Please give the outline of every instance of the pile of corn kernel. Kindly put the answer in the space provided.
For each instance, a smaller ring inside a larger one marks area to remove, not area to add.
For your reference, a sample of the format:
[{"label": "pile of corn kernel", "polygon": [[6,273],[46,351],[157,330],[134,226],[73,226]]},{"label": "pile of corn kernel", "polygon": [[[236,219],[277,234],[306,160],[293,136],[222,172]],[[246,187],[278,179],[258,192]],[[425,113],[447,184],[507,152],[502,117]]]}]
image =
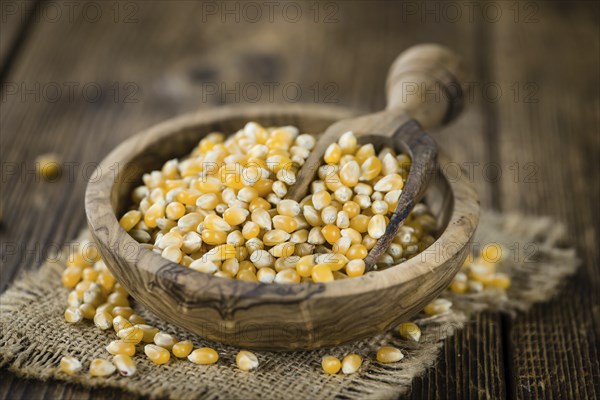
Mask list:
[{"label": "pile of corn kernel", "polygon": [[449,287],[450,291],[455,294],[476,293],[482,292],[485,288],[494,288],[504,290],[509,288],[511,284],[511,279],[507,274],[497,271],[497,266],[505,259],[507,251],[501,246],[495,243],[487,243],[481,250],[477,258],[471,254],[466,258],[461,270],[454,277]]},{"label": "pile of corn kernel", "polygon": [[[385,147],[377,154],[372,144],[359,145],[352,132],[343,133],[338,142],[330,145],[324,155],[324,165],[317,170],[319,179],[312,182],[311,191],[300,203],[285,198],[289,187],[296,182],[296,174],[317,142],[311,134],[300,134],[297,128],[289,126],[270,128],[251,122],[227,139],[222,133],[211,133],[202,140],[186,159],[166,161],[161,170],[143,175],[143,184],[133,191],[133,208],[121,217],[120,224],[136,240],[166,258],[195,270],[219,276],[266,283],[324,282],[363,275],[365,271],[364,259],[384,232],[395,209],[410,167],[410,158]],[[378,261],[378,265],[392,265],[411,257],[432,243],[436,222],[424,204],[419,204],[396,236],[388,250]]]},{"label": "pile of corn kernel", "polygon": [[[112,360],[105,358],[94,359],[89,365],[89,376],[109,376],[118,371],[122,376],[133,376],[137,370],[134,358],[137,352],[142,350],[148,359],[158,365],[168,364],[173,357],[177,359],[186,359],[195,364],[208,365],[218,363],[219,353],[214,349],[207,347],[195,348],[190,340],[181,340],[146,323],[143,317],[137,315],[131,307],[129,294],[116,280],[100,257],[95,244],[88,242],[82,242],[75,253],[69,255],[66,268],[62,275],[62,282],[65,287],[71,289],[67,297],[68,307],[63,315],[68,323],[81,323],[89,321],[102,331],[114,331],[117,337],[106,346],[106,352],[112,356]],[[464,281],[457,275],[448,289],[455,293],[473,292],[490,288],[505,289],[510,286],[510,278],[506,275],[496,271],[496,266],[503,257],[498,255],[498,246],[486,245],[478,257],[470,257],[465,261],[464,272],[469,282],[481,282],[481,287],[467,283],[466,289],[455,283]],[[354,353],[346,355],[342,360],[331,355],[323,356],[321,367],[325,373],[336,374],[341,370],[343,374],[352,374],[359,370],[363,362],[363,356]],[[381,346],[374,356],[379,363],[394,363],[403,359],[404,355],[400,349],[390,346]],[[236,366],[243,371],[252,371],[259,367],[259,361],[256,355],[246,350],[240,350],[236,356]],[[402,339],[419,342],[422,333],[418,325],[412,322],[404,322],[398,328],[397,333]],[[427,305],[423,311],[426,315],[433,316],[442,315],[451,309],[452,302],[443,298],[438,298]],[[66,356],[60,360],[60,367],[63,372],[70,374],[79,373],[84,367],[76,357]],[[482,265],[486,267],[490,274],[481,274]]]}]

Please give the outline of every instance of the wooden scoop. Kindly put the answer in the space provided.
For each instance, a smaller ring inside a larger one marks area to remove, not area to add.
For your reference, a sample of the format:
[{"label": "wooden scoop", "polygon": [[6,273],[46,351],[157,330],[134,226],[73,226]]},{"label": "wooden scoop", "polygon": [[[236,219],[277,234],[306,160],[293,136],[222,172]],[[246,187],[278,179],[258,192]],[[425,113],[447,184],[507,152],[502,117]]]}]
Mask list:
[{"label": "wooden scoop", "polygon": [[422,129],[443,126],[456,117],[462,109],[463,102],[461,82],[462,69],[459,57],[449,50],[441,46],[433,44],[424,44],[412,47],[402,53],[395,61],[389,71],[386,85],[387,99],[387,110],[351,119],[341,120],[331,125],[321,137],[297,175],[297,181],[289,190],[286,198],[300,202],[309,191],[309,186],[314,179],[322,162],[325,151],[330,144],[336,142],[343,133],[351,130],[360,142],[378,144],[388,143],[408,153],[412,159],[411,167],[396,208],[384,234],[370,251],[365,261],[367,271],[371,270],[380,256],[387,250],[394,237],[414,206],[423,197],[430,177],[436,169],[437,161],[437,143]]}]

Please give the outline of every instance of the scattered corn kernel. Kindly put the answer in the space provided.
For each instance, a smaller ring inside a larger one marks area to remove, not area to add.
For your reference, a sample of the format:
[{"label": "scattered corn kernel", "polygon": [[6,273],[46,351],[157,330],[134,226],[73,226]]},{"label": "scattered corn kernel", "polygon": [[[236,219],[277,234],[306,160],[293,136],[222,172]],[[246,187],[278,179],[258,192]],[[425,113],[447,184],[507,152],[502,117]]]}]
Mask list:
[{"label": "scattered corn kernel", "polygon": [[115,365],[111,362],[107,360],[103,359],[95,359],[91,362],[89,372],[91,376],[102,377],[112,375],[116,370]]},{"label": "scattered corn kernel", "polygon": [[352,374],[358,371],[361,365],[363,360],[361,356],[357,354],[349,354],[342,359],[341,365],[342,373],[347,375],[348,374]]},{"label": "scattered corn kernel", "polygon": [[337,357],[331,356],[325,356],[322,358],[322,362],[321,364],[324,372],[328,374],[337,374],[340,370],[342,366],[342,365],[340,361]]},{"label": "scattered corn kernel", "polygon": [[195,350],[191,352],[187,358],[192,362],[196,364],[206,365],[213,364],[217,362],[219,358],[217,351],[211,348],[204,347]]},{"label": "scattered corn kernel", "polygon": [[193,349],[193,344],[192,342],[188,340],[184,340],[176,343],[173,345],[172,350],[173,355],[178,358],[186,358],[190,354]]},{"label": "scattered corn kernel", "polygon": [[65,356],[61,358],[60,363],[60,368],[62,372],[64,372],[68,374],[74,374],[82,370],[82,365],[81,363],[77,358],[69,356]]},{"label": "scattered corn kernel", "polygon": [[392,363],[397,362],[403,359],[404,357],[403,353],[398,349],[394,347],[390,346],[383,346],[377,351],[376,358],[380,363]]},{"label": "scattered corn kernel", "polygon": [[259,364],[258,358],[251,352],[244,350],[240,350],[236,356],[236,363],[239,369],[243,371],[249,371],[253,370],[257,368]]},{"label": "scattered corn kernel", "polygon": [[399,325],[399,333],[402,338],[406,340],[411,340],[415,342],[419,342],[421,335],[421,331],[419,327],[414,323],[410,322],[406,322]]}]

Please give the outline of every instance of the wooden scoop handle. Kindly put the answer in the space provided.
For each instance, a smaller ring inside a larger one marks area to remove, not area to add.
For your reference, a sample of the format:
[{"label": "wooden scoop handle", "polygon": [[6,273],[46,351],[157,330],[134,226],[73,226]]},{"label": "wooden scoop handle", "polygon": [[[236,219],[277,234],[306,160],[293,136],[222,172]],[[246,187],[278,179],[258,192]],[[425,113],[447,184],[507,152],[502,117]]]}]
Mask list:
[{"label": "wooden scoop handle", "polygon": [[464,80],[464,75],[462,63],[459,57],[449,49],[436,44],[422,44],[411,47],[402,53],[394,62],[389,71],[386,84],[387,104],[386,110],[396,113],[407,114],[418,121],[426,130],[444,125],[451,121],[463,110],[463,90],[461,84]]}]

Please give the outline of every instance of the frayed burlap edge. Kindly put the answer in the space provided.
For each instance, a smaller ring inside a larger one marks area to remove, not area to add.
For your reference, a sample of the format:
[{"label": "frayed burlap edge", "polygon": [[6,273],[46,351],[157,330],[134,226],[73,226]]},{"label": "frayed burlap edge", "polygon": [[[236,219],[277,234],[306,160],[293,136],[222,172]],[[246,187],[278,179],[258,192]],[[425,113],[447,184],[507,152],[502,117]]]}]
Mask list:
[{"label": "frayed burlap edge", "polygon": [[[15,373],[28,378],[65,380],[90,387],[114,387],[152,398],[241,398],[245,399],[358,398],[396,398],[410,389],[412,380],[435,363],[444,340],[458,330],[477,312],[487,309],[494,309],[513,314],[526,310],[534,303],[547,300],[558,291],[561,283],[576,270],[578,263],[574,250],[564,246],[564,228],[550,218],[528,217],[521,215],[483,212],[473,249],[488,243],[499,243],[508,253],[498,268],[511,276],[513,283],[508,292],[493,291],[457,296],[448,292],[441,296],[451,299],[454,304],[452,311],[432,318],[419,314],[413,320],[423,329],[420,343],[405,341],[392,332],[347,345],[324,350],[287,353],[258,352],[260,368],[252,373],[244,373],[235,367],[236,349],[203,339],[166,324],[138,306],[137,310],[149,323],[182,339],[191,339],[196,346],[212,346],[220,352],[220,361],[214,366],[200,366],[181,360],[173,360],[167,365],[155,366],[142,355],[136,357],[138,372],[135,376],[127,378],[116,375],[106,378],[91,378],[84,373],[68,376],[58,370],[60,357],[71,355],[81,359],[86,370],[93,358],[109,356],[103,347],[114,339],[114,333],[100,331],[88,323],[71,325],[64,322],[63,314],[67,292],[60,284],[60,275],[64,267],[60,261],[46,263],[36,272],[26,273],[0,297],[0,366],[5,366]],[[365,361],[359,372],[348,376],[329,376],[321,372],[320,363],[322,355],[329,354],[341,357],[351,352],[361,354]],[[384,343],[402,348],[405,357],[400,363],[384,365],[374,361],[374,352]]]}]

